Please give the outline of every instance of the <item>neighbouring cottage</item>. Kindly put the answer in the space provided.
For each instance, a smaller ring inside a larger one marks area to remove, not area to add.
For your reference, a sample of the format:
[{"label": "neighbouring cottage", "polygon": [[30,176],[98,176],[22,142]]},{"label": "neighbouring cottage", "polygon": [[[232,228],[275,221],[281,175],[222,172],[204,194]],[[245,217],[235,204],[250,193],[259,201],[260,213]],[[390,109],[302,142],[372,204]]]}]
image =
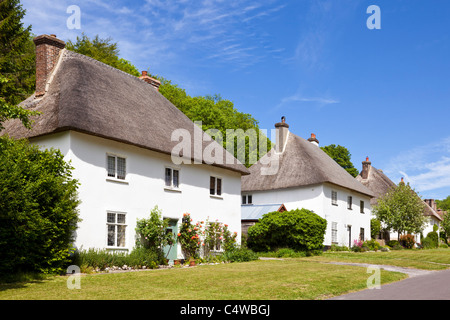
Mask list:
[{"label": "neighbouring cottage", "polygon": [[[383,196],[391,189],[397,186],[393,181],[386,176],[383,171],[372,166],[372,164],[366,156],[366,160],[362,162],[362,170],[356,179],[369,189],[375,194],[375,197],[371,199],[371,203],[372,207],[376,205],[379,198]],[[439,226],[443,218],[438,214],[435,201],[432,199],[425,199],[424,211],[423,215],[430,217],[422,233],[425,236],[432,231],[435,224]],[[377,238],[386,241],[398,239],[398,233],[394,232],[382,231]],[[415,235],[416,242],[421,242],[420,234]],[[404,183],[402,178],[400,183]]]},{"label": "neighbouring cottage", "polygon": [[[246,167],[231,156],[235,161],[230,164],[228,151],[223,150],[224,159],[223,163],[206,164],[192,142],[192,152],[177,153],[177,159],[183,159],[185,163],[172,161],[172,150],[180,141],[172,138],[173,131],[180,130],[194,138],[200,138],[200,154],[208,146],[222,148],[177,108],[158,92],[159,82],[144,73],[140,79],[88,57],[65,49],[65,43],[53,35],[42,35],[35,38],[37,58],[36,65],[36,92],[22,103],[23,107],[41,112],[30,131],[24,128],[18,120],[12,120],[5,123],[4,133],[16,138],[28,138],[30,142],[45,148],[58,148],[74,168],[73,177],[80,181],[79,196],[81,202],[79,210],[81,220],[76,234],[75,247],[85,249],[94,248],[129,251],[135,246],[135,228],[137,219],[148,218],[152,209],[157,205],[165,217],[170,219],[170,232],[176,233],[184,212],[190,213],[194,221],[218,221],[228,225],[231,232],[236,231],[240,242],[241,218],[241,176],[249,173]],[[169,259],[183,258],[179,246],[165,248]]]},{"label": "neighbouring cottage", "polygon": [[253,205],[283,204],[287,210],[300,209],[304,208],[312,211],[327,220],[327,228],[324,241],[324,246],[329,247],[334,244],[348,246],[353,246],[354,240],[365,240],[370,239],[371,199],[374,195],[372,191],[365,187],[340,166],[319,147],[319,143],[315,135],[306,140],[290,132],[284,117],[281,122],[275,124],[276,132],[276,146],[263,157],[259,161],[249,168],[250,174],[242,177],[242,200],[251,197]]}]

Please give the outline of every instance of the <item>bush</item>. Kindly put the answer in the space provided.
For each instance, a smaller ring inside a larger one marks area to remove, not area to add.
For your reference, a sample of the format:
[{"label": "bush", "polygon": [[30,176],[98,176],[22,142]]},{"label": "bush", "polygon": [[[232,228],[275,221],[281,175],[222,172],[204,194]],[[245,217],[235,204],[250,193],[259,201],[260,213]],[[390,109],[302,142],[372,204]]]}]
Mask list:
[{"label": "bush", "polygon": [[399,242],[396,240],[391,240],[387,242],[387,245],[392,248],[399,245]]},{"label": "bush", "polygon": [[334,252],[346,251],[350,251],[348,247],[346,246],[339,246],[334,244],[330,247],[329,251]]},{"label": "bush", "polygon": [[0,274],[16,272],[37,272],[52,273],[63,272],[70,262],[70,255],[73,251],[73,236],[79,220],[77,208],[79,202],[77,198],[78,182],[72,178],[72,167],[64,161],[63,156],[57,149],[41,150],[36,146],[31,145],[24,140],[17,141],[2,137],[0,141]]},{"label": "bush", "polygon": [[136,230],[136,246],[137,248],[141,247],[154,250],[158,249],[163,251],[163,247],[167,245],[172,245],[175,241],[175,240],[172,234],[166,232],[169,223],[169,219],[163,219],[161,209],[160,211],[157,205],[151,210],[149,219],[138,219],[136,225],[135,232]]},{"label": "bush", "polygon": [[280,248],[289,248],[298,251],[313,252],[317,252],[322,250],[327,221],[308,209],[297,209],[291,211],[267,213],[253,226],[248,229],[248,236],[247,245],[250,249],[261,252],[266,251],[274,251]]},{"label": "bush", "polygon": [[165,265],[166,261],[163,254],[160,250],[154,250],[140,247],[134,249],[129,253],[117,251],[110,251],[102,249],[92,249],[79,251],[74,255],[72,263],[79,266],[82,272],[90,273],[89,271],[93,272],[95,270],[103,271],[107,268],[117,267],[122,268],[124,265],[135,268],[141,268],[145,266],[147,268],[155,268],[159,265]]},{"label": "bush", "polygon": [[401,235],[400,238],[400,244],[404,247],[408,249],[410,249],[414,247],[415,243],[415,238],[414,236],[410,234],[405,234],[407,235]]},{"label": "bush", "polygon": [[370,239],[372,240],[367,240],[363,243],[363,247],[364,247],[371,251],[378,251],[381,247],[381,245],[374,239]]},{"label": "bush", "polygon": [[[438,246],[438,235],[436,231],[431,231],[433,232],[429,232],[426,237],[422,242],[424,248],[437,248]],[[424,243],[425,240],[425,245]]]},{"label": "bush", "polygon": [[234,250],[228,251],[223,254],[222,257],[223,260],[233,262],[246,262],[256,260],[259,258],[257,254],[251,250],[247,248],[235,248]]}]

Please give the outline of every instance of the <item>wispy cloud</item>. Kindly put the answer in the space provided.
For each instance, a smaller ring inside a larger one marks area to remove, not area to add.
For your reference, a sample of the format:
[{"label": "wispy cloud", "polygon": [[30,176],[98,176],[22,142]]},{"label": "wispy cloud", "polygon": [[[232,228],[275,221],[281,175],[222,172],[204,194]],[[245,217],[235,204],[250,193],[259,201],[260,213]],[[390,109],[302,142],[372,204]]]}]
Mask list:
[{"label": "wispy cloud", "polygon": [[440,193],[442,189],[450,187],[450,136],[437,142],[407,150],[392,158],[385,169],[385,172],[395,181],[399,181],[401,176],[408,182],[419,192],[427,193],[430,196],[435,194],[438,199],[448,196]]},{"label": "wispy cloud", "polygon": [[285,107],[301,107],[305,105],[311,106],[311,104],[318,108],[321,108],[327,105],[336,104],[340,103],[340,101],[334,98],[322,97],[315,96],[315,97],[308,96],[304,96],[300,94],[296,94],[294,95],[282,98],[280,102],[276,105],[275,110]]}]

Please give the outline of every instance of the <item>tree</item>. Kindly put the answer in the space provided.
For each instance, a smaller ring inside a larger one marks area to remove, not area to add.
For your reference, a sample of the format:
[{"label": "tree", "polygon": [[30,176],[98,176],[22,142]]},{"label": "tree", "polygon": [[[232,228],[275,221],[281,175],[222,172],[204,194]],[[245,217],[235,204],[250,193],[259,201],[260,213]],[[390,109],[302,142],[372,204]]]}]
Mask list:
[{"label": "tree", "polygon": [[398,232],[399,238],[402,233],[418,233],[422,231],[427,218],[424,215],[424,203],[414,190],[407,184],[401,182],[398,186],[394,186],[385,194],[378,199],[378,203],[373,208],[373,212],[378,220],[379,220],[383,223],[386,230],[392,230]]},{"label": "tree", "polygon": [[344,147],[339,145],[331,144],[331,145],[323,147],[320,148],[326,153],[334,160],[351,175],[356,178],[359,173],[357,169],[356,169],[351,161],[351,155],[348,149]]},{"label": "tree", "polygon": [[448,197],[442,200],[436,200],[437,209],[438,207],[444,211],[450,211],[450,196],[448,196]]},{"label": "tree", "polygon": [[26,12],[20,4],[19,0],[0,0],[0,130],[3,129],[2,123],[9,119],[20,119],[23,124],[30,129],[32,122],[30,117],[39,113],[23,109],[17,105],[34,92],[35,84],[35,55],[31,32],[31,25],[25,28],[21,20]]},{"label": "tree", "polygon": [[36,146],[31,145],[25,140],[15,140],[3,137],[0,140],[0,274],[22,271],[43,272],[58,272],[64,269],[69,261],[69,255],[73,248],[73,237],[79,220],[77,207],[79,203],[77,196],[78,181],[72,179],[71,168],[64,160],[59,150],[41,150]]},{"label": "tree", "polygon": [[[154,75],[151,76],[161,81],[159,92],[163,95],[189,118],[193,121],[202,121],[202,130],[216,129],[220,132],[222,139],[222,146],[227,149],[227,134],[227,130],[234,130],[234,135],[230,138],[234,140],[234,146],[233,155],[244,163],[248,167],[257,161],[271,149],[271,141],[264,136],[266,147],[265,152],[259,148],[260,139],[259,135],[260,129],[258,125],[258,121],[249,114],[240,112],[235,108],[233,102],[222,98],[219,94],[193,97],[189,96],[186,91],[170,81],[160,76]],[[244,137],[244,133],[254,130],[256,138],[255,142],[256,146],[251,146],[249,137]],[[245,139],[245,145],[240,147],[237,142],[240,139]],[[251,159],[250,154],[256,150],[254,159]]]},{"label": "tree", "polygon": [[106,64],[135,76],[140,76],[139,70],[129,61],[119,57],[118,43],[112,42],[111,38],[102,39],[97,35],[92,39],[91,39],[83,33],[81,37],[77,37],[75,43],[70,40],[66,42],[66,49],[88,56]]},{"label": "tree", "polygon": [[443,230],[445,234],[446,240],[447,240],[450,234],[450,213],[448,210],[444,215],[443,220],[440,225]]}]

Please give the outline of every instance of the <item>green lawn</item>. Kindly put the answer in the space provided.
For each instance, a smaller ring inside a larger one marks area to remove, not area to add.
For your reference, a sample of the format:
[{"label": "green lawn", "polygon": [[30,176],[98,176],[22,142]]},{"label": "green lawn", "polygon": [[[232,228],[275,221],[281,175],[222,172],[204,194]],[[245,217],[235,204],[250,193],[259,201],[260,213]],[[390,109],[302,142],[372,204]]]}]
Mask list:
[{"label": "green lawn", "polygon": [[[365,289],[369,275],[364,267],[342,266],[308,261],[304,258],[288,258],[284,260],[263,260],[251,262],[214,265],[203,265],[190,268],[177,268],[110,274],[94,274],[81,276],[81,289],[68,290],[67,285],[67,277],[51,277],[45,280],[25,283],[0,284],[0,299],[36,299],[43,300],[50,299],[79,300],[88,299],[92,300],[113,299],[143,299],[152,300],[161,299],[168,300],[172,299],[191,300],[247,300],[251,299],[260,300],[324,299],[349,292]],[[386,283],[406,278],[404,274],[381,270],[381,282]]]},{"label": "green lawn", "polygon": [[408,267],[429,270],[442,270],[450,267],[450,251],[449,247],[444,249],[422,250],[398,250],[387,252],[366,252],[362,253],[346,252],[334,252],[326,253],[321,256],[308,258],[308,261],[318,261],[322,262],[333,261],[347,262],[366,263],[383,265],[390,265],[402,267]]},{"label": "green lawn", "polygon": [[[370,275],[365,267],[334,265],[327,262],[336,261],[391,265],[432,270],[441,270],[450,267],[450,249],[437,249],[433,250],[405,250],[386,252],[376,252],[354,253],[350,252],[328,253],[316,257],[296,258],[285,258],[281,260],[261,260],[252,262],[211,265],[202,265],[190,268],[159,269],[135,272],[81,275],[81,289],[67,289],[67,277],[55,276],[43,280],[9,284],[0,284],[0,299],[26,299],[101,300],[105,299],[188,300],[292,300],[300,299],[320,300],[350,292],[365,289]],[[382,284],[405,279],[405,274],[381,270],[381,280]]]}]

